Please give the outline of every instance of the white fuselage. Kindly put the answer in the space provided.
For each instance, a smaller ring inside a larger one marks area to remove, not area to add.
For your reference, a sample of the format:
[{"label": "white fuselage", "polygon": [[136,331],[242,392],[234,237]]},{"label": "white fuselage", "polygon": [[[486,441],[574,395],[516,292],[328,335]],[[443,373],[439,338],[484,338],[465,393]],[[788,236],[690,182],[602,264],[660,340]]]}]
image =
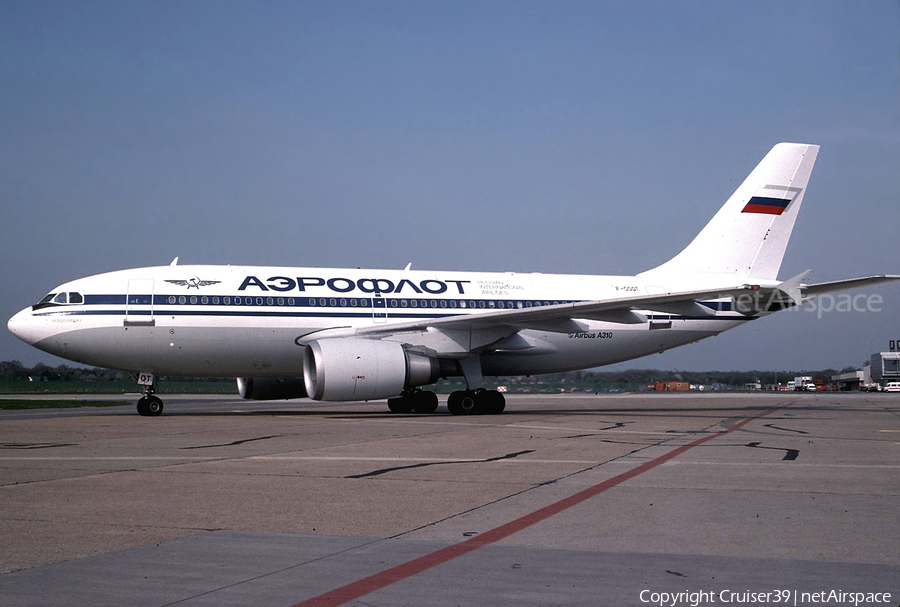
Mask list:
[{"label": "white fuselage", "polygon": [[[61,285],[50,294],[56,299],[25,309],[9,321],[9,327],[19,338],[49,353],[81,363],[129,371],[179,376],[232,377],[297,377],[302,375],[302,351],[308,342],[338,330],[383,326],[422,319],[475,314],[502,309],[523,309],[570,302],[659,294],[689,285],[660,284],[658,277],[650,284],[642,277],[267,267],[183,266],[176,265],[126,270],[92,276]],[[642,310],[647,322],[628,323],[593,320],[580,321],[585,330],[573,331],[528,328],[518,332],[515,345],[500,342],[482,355],[483,375],[534,374],[596,367],[658,352],[708,337],[744,323],[753,318],[732,310],[730,300],[700,302],[706,309],[703,315]]]}]

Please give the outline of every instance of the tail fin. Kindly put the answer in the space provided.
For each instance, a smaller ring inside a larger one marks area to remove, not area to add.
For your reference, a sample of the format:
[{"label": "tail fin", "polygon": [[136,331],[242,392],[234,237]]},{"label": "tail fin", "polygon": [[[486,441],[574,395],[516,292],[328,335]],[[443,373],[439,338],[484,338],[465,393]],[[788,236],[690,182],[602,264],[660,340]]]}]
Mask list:
[{"label": "tail fin", "polygon": [[763,159],[693,241],[679,254],[667,262],[643,274],[726,274],[739,277],[776,280],[819,149],[818,145],[787,143],[778,143]]}]

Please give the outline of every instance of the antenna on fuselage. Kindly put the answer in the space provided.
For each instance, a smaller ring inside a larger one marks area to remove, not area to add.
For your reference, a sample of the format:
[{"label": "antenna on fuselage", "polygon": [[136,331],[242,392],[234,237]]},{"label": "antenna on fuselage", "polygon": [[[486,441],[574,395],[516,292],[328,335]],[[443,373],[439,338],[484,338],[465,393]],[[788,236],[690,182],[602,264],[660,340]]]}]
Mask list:
[{"label": "antenna on fuselage", "polygon": [[177,255],[170,264],[170,266],[177,266],[179,258]]}]

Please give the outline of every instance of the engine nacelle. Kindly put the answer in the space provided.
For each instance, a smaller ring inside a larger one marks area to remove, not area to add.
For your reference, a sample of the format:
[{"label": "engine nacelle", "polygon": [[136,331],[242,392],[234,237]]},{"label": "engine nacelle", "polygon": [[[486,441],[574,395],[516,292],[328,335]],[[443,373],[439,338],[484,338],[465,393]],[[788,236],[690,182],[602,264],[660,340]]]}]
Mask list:
[{"label": "engine nacelle", "polygon": [[277,379],[273,378],[237,378],[238,391],[241,397],[250,400],[281,400],[303,398],[307,396],[304,382],[302,378]]},{"label": "engine nacelle", "polygon": [[303,367],[304,380],[307,394],[314,400],[339,401],[368,400],[399,396],[404,389],[432,383],[440,377],[440,364],[438,360],[416,352],[407,351],[400,343],[354,338],[334,338],[315,341],[308,344],[304,352]]}]

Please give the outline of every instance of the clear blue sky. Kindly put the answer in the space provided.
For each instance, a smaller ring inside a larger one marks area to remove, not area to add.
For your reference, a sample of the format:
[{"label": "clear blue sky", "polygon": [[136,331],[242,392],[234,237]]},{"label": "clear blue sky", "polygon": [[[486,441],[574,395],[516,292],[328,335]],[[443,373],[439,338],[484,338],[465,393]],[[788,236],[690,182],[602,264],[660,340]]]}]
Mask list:
[{"label": "clear blue sky", "polygon": [[[693,237],[773,144],[784,140],[823,146],[781,275],[786,278],[812,267],[812,281],[900,271],[900,2],[860,2],[139,2],[4,2],[0,8],[0,252],[3,260],[0,311],[6,319],[65,280],[114,269],[166,264],[177,255],[183,263],[300,265],[440,269],[633,274],[676,254]],[[782,314],[696,345],[637,361],[632,366],[688,369],[815,368],[856,365],[900,335],[900,286],[873,288],[885,298],[882,313]],[[1,331],[0,360],[59,363]]]}]

